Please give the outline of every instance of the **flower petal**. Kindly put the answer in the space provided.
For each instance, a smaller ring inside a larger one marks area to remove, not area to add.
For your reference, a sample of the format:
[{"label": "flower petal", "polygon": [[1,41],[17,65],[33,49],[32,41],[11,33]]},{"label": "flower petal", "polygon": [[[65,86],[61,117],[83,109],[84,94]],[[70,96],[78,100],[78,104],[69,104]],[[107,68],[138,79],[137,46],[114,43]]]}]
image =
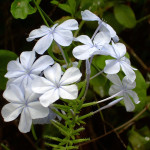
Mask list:
[{"label": "flower petal", "polygon": [[90,38],[86,35],[81,35],[79,36],[73,40],[78,41],[82,43],[91,47],[92,45],[93,47],[93,44]]},{"label": "flower petal", "polygon": [[107,60],[105,61],[106,65],[104,69],[104,72],[108,74],[115,74],[119,72],[120,68],[120,63],[116,60]]},{"label": "flower petal", "polygon": [[78,68],[76,67],[72,67],[68,69],[67,69],[63,76],[62,77],[60,81],[60,85],[63,86],[61,85],[65,85],[73,83],[77,81],[81,78],[82,74]]},{"label": "flower petal", "polygon": [[24,96],[23,92],[19,89],[20,88],[13,84],[11,85],[4,91],[3,96],[6,100],[13,103],[14,102],[15,103],[19,103],[20,104],[24,103]]},{"label": "flower petal", "polygon": [[6,78],[13,78],[18,77],[25,74],[26,71],[21,64],[17,61],[10,61],[7,66],[7,69],[8,71],[5,75]]},{"label": "flower petal", "polygon": [[123,61],[122,60],[120,64],[121,66],[123,72],[124,72],[128,79],[129,80],[132,82],[134,82],[136,78],[136,77],[135,73],[130,65]]},{"label": "flower petal", "polygon": [[33,51],[25,51],[27,52],[22,52],[20,56],[20,60],[22,65],[23,65],[25,69],[30,69],[33,64],[34,60],[35,62],[36,57],[35,56],[35,52]]},{"label": "flower petal", "polygon": [[62,71],[60,65],[57,63],[55,64],[51,67],[47,68],[44,72],[44,76],[51,82],[55,85],[58,85],[60,80]]},{"label": "flower petal", "polygon": [[110,35],[104,32],[101,32],[97,33],[93,41],[95,45],[96,44],[100,49],[103,45],[104,47],[104,44],[106,44],[110,43],[111,39]]},{"label": "flower petal", "polygon": [[135,88],[136,86],[136,82],[132,82],[127,78],[129,77],[125,76],[122,81],[122,82],[124,86],[125,87],[129,90],[131,90]]},{"label": "flower petal", "polygon": [[24,108],[21,114],[20,123],[19,121],[19,126],[18,127],[20,132],[25,133],[29,132],[32,124],[32,120],[30,115],[30,111],[29,113],[27,106],[26,108]]},{"label": "flower petal", "polygon": [[[122,86],[114,85],[112,85],[109,90],[109,95],[113,95],[121,91]],[[119,96],[123,96],[123,94],[121,93],[119,94],[117,95]]]},{"label": "flower petal", "polygon": [[54,88],[54,84],[50,81],[46,79],[43,77],[38,77],[34,79],[31,86],[32,91],[36,93],[42,94],[48,91],[49,90]]},{"label": "flower petal", "polygon": [[3,117],[5,122],[8,122],[16,119],[22,111],[23,107],[23,106],[19,104],[10,103],[8,104],[7,104],[3,107],[1,111],[2,117]]},{"label": "flower petal", "polygon": [[78,89],[76,85],[74,84],[75,85],[62,86],[59,88],[60,96],[60,97],[64,99],[68,99],[72,100],[77,98],[78,94]]},{"label": "flower petal", "polygon": [[129,97],[128,95],[124,95],[124,101],[127,113],[128,112],[132,112],[135,108],[134,104],[133,103]]},{"label": "flower petal", "polygon": [[54,39],[56,42],[62,46],[68,46],[72,43],[73,39],[73,35],[71,31],[69,30],[65,30],[57,28],[56,27],[54,34],[53,32]]},{"label": "flower petal", "polygon": [[32,73],[35,74],[39,75],[37,74],[39,74],[44,70],[50,65],[54,64],[54,60],[49,56],[48,55],[44,55],[44,56],[39,57],[35,62],[32,67],[31,70],[32,68]]},{"label": "flower petal", "polygon": [[124,56],[126,52],[126,48],[124,44],[120,43],[116,43],[116,45],[113,41],[112,43],[112,47],[113,46],[115,53],[116,51],[117,57],[118,58],[120,58]]},{"label": "flower petal", "polygon": [[50,46],[53,40],[53,37],[51,33],[50,33],[46,35],[45,36],[38,40],[33,49],[33,51],[35,51],[39,54],[43,54]]},{"label": "flower petal", "polygon": [[127,92],[133,99],[136,104],[139,104],[140,103],[139,98],[136,92],[129,90]]},{"label": "flower petal", "polygon": [[29,42],[35,39],[36,38],[38,38],[44,36],[50,32],[52,30],[50,28],[44,25],[43,25],[38,29],[36,29],[30,32],[29,36],[26,40]]},{"label": "flower petal", "polygon": [[118,75],[116,74],[108,74],[107,77],[113,84],[120,86],[122,86],[122,83]]},{"label": "flower petal", "polygon": [[45,107],[47,107],[51,104],[58,100],[59,98],[59,90],[57,89],[52,89],[48,91],[41,96],[40,97],[39,99],[41,104]]},{"label": "flower petal", "polygon": [[73,56],[78,59],[81,60],[85,60],[89,58],[91,56],[89,52],[90,47],[87,45],[80,45],[82,46],[78,46],[73,49]]},{"label": "flower petal", "polygon": [[58,29],[72,30],[77,30],[78,28],[78,22],[74,19],[70,19],[63,22],[63,23],[56,27],[58,28],[56,29],[60,28]]},{"label": "flower petal", "polygon": [[29,105],[28,109],[30,113],[32,119],[43,118],[47,116],[48,116],[49,112],[49,108],[43,107],[40,103],[39,101],[35,101],[28,104],[28,107]]},{"label": "flower petal", "polygon": [[91,21],[96,21],[101,22],[101,19],[93,13],[88,10],[83,10],[85,11],[81,11],[82,20]]}]

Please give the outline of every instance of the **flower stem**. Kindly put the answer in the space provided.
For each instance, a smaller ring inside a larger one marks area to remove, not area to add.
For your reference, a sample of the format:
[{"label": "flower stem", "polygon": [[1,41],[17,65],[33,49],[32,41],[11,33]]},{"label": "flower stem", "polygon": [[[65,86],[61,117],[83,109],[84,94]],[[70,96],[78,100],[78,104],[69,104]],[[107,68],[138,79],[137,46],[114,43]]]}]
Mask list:
[{"label": "flower stem", "polygon": [[66,64],[67,64],[68,67],[69,65],[69,61],[67,61],[66,55],[60,45],[55,41],[57,45],[61,52]]},{"label": "flower stem", "polygon": [[38,4],[37,4],[35,0],[33,0],[35,4],[35,5],[37,8],[37,9],[39,12],[45,24],[49,27],[49,25],[46,20]]},{"label": "flower stem", "polygon": [[85,22],[85,21],[82,20],[79,26],[79,29],[75,31],[77,32],[74,33],[74,37],[76,37],[81,29]]},{"label": "flower stem", "polygon": [[104,72],[104,70],[103,70],[99,72],[90,78],[90,80],[91,80],[98,76]]}]

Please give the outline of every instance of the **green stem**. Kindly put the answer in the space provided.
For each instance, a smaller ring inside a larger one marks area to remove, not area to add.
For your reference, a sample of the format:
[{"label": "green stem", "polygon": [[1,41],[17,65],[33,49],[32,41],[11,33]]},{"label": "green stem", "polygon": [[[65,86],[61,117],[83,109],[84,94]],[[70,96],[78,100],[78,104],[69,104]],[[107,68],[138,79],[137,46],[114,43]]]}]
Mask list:
[{"label": "green stem", "polygon": [[38,138],[37,138],[36,134],[33,123],[31,127],[32,134],[35,140],[37,141]]},{"label": "green stem", "polygon": [[1,147],[5,148],[3,149],[6,150],[11,150],[9,148],[2,143],[1,142]]},{"label": "green stem", "polygon": [[79,60],[77,67],[78,68],[80,68],[82,63],[82,60]]},{"label": "green stem", "polygon": [[49,27],[49,25],[46,20],[38,4],[37,4],[35,0],[33,0],[35,4],[35,5],[37,8],[37,9],[39,12],[45,24]]},{"label": "green stem", "polygon": [[81,29],[85,22],[85,21],[82,20],[79,26],[79,29],[75,31],[77,32],[74,33],[74,37],[76,37]]},{"label": "green stem", "polygon": [[146,16],[138,20],[137,19],[137,23],[139,23],[145,20],[150,18],[150,14]]}]

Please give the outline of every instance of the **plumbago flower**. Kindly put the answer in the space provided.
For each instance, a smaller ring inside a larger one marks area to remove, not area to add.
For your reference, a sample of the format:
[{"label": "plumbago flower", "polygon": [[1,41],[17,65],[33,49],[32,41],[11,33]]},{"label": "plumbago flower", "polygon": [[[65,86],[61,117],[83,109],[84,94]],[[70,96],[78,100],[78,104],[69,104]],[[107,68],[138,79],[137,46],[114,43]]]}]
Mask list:
[{"label": "plumbago flower", "polygon": [[116,43],[115,45],[112,41],[112,45],[108,44],[104,46],[102,52],[100,52],[104,55],[109,55],[113,57],[114,58],[116,59],[107,60],[105,61],[106,65],[104,69],[104,72],[108,74],[115,74],[119,72],[121,66],[122,70],[130,81],[133,82],[135,80],[136,76],[134,71],[132,70],[137,70],[132,67],[131,68],[130,61],[130,60],[124,56],[126,52],[126,48],[124,44],[120,43]]},{"label": "plumbago flower", "polygon": [[39,98],[39,94],[37,94],[33,93],[31,89],[29,87],[25,87],[23,92],[18,86],[12,84],[4,91],[3,96],[9,103],[4,106],[1,111],[2,116],[6,122],[12,121],[15,120],[21,113],[21,116],[18,128],[19,128],[20,132],[26,133],[30,131],[31,126],[32,122],[32,119],[43,118],[49,115],[49,108],[46,108],[41,105],[38,99]]},{"label": "plumbago flower", "polygon": [[[123,96],[124,100],[124,103],[127,111],[130,112],[134,110],[135,108],[135,107],[131,99],[130,98],[130,97],[134,100],[135,104],[141,103],[140,102],[138,96],[139,95],[135,94],[137,93],[131,90],[134,89],[136,86],[136,82],[131,83],[126,76],[123,78],[122,83],[119,77],[117,76],[119,75],[107,75],[107,78],[114,84],[110,87],[109,92],[110,93],[108,94],[113,95],[117,93],[119,94],[116,96]],[[121,91],[123,92],[120,92]]]},{"label": "plumbago flower", "polygon": [[[66,71],[61,78],[62,72],[61,67],[57,62],[56,64],[51,67],[50,67],[45,70],[44,71],[44,75],[46,78],[43,77],[39,77],[34,80],[33,79],[32,88],[33,92],[37,93],[42,94],[39,99],[41,104],[45,107],[47,107],[51,104],[53,103],[60,98],[72,100],[72,99],[76,99],[78,94],[78,89],[76,85],[71,83],[77,82],[80,79],[82,75],[79,69],[75,67],[72,67],[66,70]],[[71,84],[73,85],[70,85]]]},{"label": "plumbago flower", "polygon": [[119,40],[119,39],[114,29],[108,24],[103,21],[97,16],[88,10],[85,10],[81,12],[82,18],[82,20],[89,21],[98,21],[100,31],[104,32],[110,35],[110,36],[113,40],[114,42],[118,42]]},{"label": "plumbago flower", "polygon": [[[28,42],[32,41],[37,38],[40,38],[37,42],[32,50],[35,51],[39,54],[43,54],[50,46],[53,40],[55,40],[59,45],[64,46],[68,46],[72,43],[73,39],[73,35],[71,31],[73,30],[77,30],[78,28],[78,22],[74,19],[70,19],[60,24],[61,25],[56,24],[51,27],[46,27],[48,26],[43,25],[38,29],[33,30],[29,35],[29,37],[27,39]],[[39,37],[43,37],[41,38]]]},{"label": "plumbago flower", "polygon": [[7,66],[7,68],[8,72],[5,75],[6,78],[10,79],[8,83],[8,85],[12,83],[19,85],[19,86],[26,85],[26,86],[31,84],[32,80],[38,76],[44,70],[50,65],[51,65],[55,62],[54,61],[50,56],[46,55],[44,55],[40,57],[35,61],[36,57],[35,56],[35,52],[33,51],[25,51],[27,52],[22,52],[20,56],[20,59],[18,59],[15,61],[10,61]]},{"label": "plumbago flower", "polygon": [[92,43],[92,41],[88,36],[84,35],[78,36],[80,37],[75,38],[75,41],[78,41],[84,44],[85,45],[82,45],[78,46],[73,49],[73,53],[74,57],[81,60],[85,60],[89,58],[93,55],[99,54],[99,55],[101,54],[101,50],[104,45],[110,43],[111,39],[110,35],[104,32],[100,32],[97,34],[96,35],[94,39]]}]

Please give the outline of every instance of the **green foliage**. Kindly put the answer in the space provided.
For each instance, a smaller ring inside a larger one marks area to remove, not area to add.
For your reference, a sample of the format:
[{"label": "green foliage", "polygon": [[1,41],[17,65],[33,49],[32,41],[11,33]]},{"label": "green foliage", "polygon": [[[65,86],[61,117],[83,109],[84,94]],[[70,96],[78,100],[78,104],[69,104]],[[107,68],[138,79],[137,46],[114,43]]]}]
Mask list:
[{"label": "green foliage", "polygon": [[6,50],[0,50],[0,61],[1,59],[0,63],[1,67],[0,68],[0,90],[4,90],[6,88],[6,84],[7,80],[8,79],[4,78],[4,74],[5,75],[7,71],[6,67],[7,69],[7,65],[9,61],[14,60],[17,58],[17,55],[14,53],[10,51]]},{"label": "green foliage", "polygon": [[132,127],[132,131],[131,129],[128,134],[129,134],[129,137],[128,138],[132,148],[134,149],[132,150],[149,150],[150,148],[150,131],[148,127],[146,126],[143,127],[143,128],[137,131],[133,128]]},{"label": "green foliage", "polygon": [[27,16],[36,12],[36,9],[31,6],[30,3],[31,0],[14,0],[14,1],[11,6],[11,12],[14,18],[17,19],[25,19]]},{"label": "green foliage", "polygon": [[136,20],[135,15],[133,11],[129,6],[125,5],[116,5],[114,8],[114,13],[116,18],[119,23],[127,28],[133,28],[136,24]]}]

